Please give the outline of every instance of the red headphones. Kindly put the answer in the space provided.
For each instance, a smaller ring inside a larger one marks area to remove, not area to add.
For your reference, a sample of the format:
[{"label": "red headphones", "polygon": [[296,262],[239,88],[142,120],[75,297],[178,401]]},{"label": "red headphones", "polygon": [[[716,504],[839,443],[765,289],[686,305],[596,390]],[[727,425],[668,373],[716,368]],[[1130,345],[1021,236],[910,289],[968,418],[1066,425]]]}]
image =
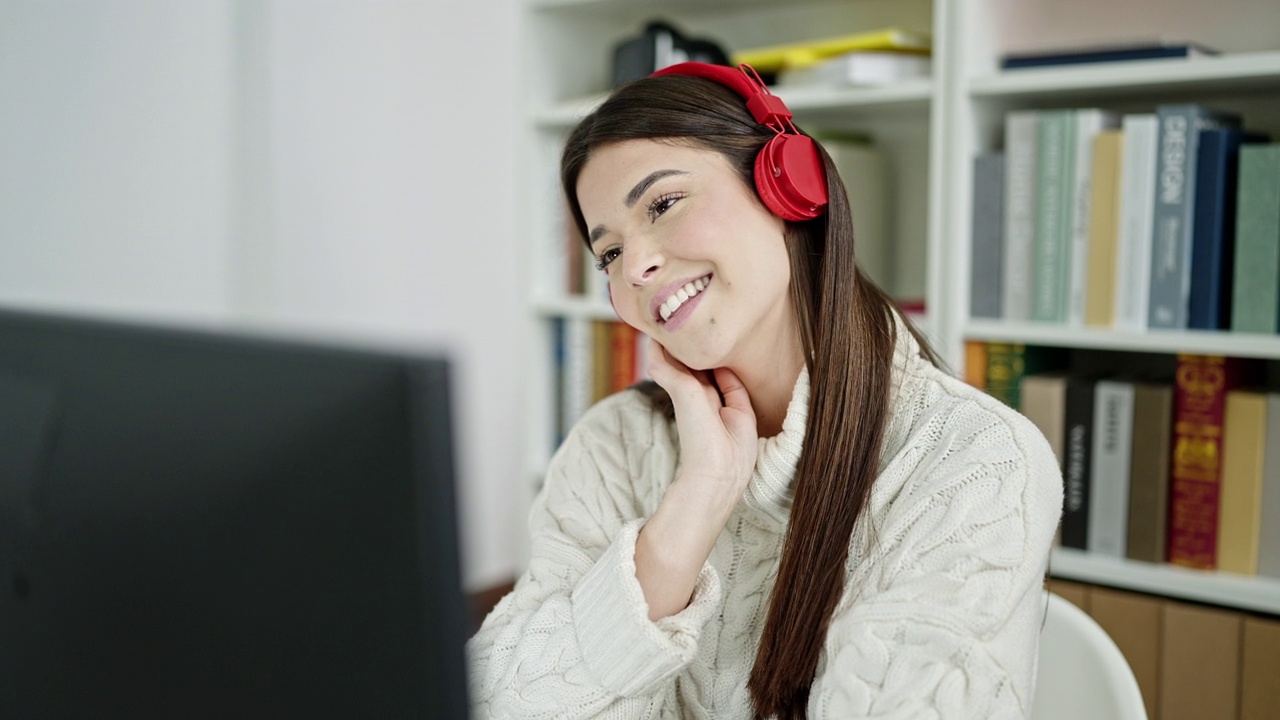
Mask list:
[{"label": "red headphones", "polygon": [[745,99],[747,107],[756,121],[775,131],[777,135],[767,142],[757,156],[754,169],[755,186],[764,204],[775,214],[787,221],[799,221],[812,219],[822,214],[828,201],[824,167],[815,143],[810,137],[800,134],[791,120],[792,114],[778,96],[771,94],[754,69],[744,63],[736,68],[698,62],[683,62],[658,70],[650,76],[685,75],[707,79],[729,87]]}]

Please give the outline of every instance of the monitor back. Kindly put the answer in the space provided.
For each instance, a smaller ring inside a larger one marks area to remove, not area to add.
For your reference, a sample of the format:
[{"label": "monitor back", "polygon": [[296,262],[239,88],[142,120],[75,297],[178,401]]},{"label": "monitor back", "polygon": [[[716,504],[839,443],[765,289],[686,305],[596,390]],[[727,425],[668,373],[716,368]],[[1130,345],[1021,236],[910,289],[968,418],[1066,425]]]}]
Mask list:
[{"label": "monitor back", "polygon": [[447,362],[257,339],[0,311],[0,713],[7,717],[466,717],[464,647],[466,619],[459,578]]}]

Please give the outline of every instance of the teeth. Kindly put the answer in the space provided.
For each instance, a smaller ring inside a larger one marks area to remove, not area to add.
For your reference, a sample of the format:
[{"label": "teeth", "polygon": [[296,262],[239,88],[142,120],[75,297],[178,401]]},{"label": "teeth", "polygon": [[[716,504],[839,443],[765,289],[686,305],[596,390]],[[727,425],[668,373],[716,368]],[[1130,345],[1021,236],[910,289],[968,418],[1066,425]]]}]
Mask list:
[{"label": "teeth", "polygon": [[685,302],[698,294],[707,286],[707,282],[705,278],[701,278],[693,281],[680,288],[659,307],[659,314],[664,322]]}]

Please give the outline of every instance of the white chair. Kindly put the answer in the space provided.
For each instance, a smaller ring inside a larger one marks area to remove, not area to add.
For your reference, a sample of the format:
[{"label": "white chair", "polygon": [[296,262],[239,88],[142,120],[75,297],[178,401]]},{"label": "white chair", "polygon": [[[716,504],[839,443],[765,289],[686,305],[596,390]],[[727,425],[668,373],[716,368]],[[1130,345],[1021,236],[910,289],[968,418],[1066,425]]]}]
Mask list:
[{"label": "white chair", "polygon": [[1109,635],[1087,614],[1071,602],[1049,592],[1047,614],[1040,640],[1037,683],[1030,718],[1037,720],[1148,720],[1138,683],[1124,656]]}]

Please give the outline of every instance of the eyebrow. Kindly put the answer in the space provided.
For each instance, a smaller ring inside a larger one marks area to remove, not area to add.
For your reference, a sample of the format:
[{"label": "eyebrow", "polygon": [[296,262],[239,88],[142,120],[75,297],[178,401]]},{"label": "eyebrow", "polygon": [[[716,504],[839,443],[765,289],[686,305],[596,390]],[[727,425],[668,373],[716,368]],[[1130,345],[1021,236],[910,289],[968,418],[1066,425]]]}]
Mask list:
[{"label": "eyebrow", "polygon": [[[674,169],[662,169],[651,173],[641,180],[629,191],[624,200],[625,204],[629,208],[633,207],[650,187],[660,180],[673,175],[685,175],[685,171]],[[589,244],[594,245],[607,230],[604,226],[596,226],[590,233]]]}]

